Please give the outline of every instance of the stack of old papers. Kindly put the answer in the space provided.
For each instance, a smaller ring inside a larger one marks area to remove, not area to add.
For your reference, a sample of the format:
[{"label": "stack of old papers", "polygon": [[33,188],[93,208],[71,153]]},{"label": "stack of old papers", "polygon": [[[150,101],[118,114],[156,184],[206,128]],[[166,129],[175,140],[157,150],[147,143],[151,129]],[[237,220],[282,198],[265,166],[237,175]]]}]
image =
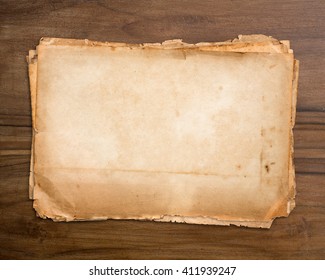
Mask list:
[{"label": "stack of old papers", "polygon": [[36,50],[30,51],[28,57],[33,123],[33,137],[30,182],[30,198],[34,200],[34,207],[40,217],[57,221],[123,219],[135,219],[206,224],[237,225],[268,228],[276,217],[287,216],[294,207],[295,187],[293,161],[293,143],[292,130],[295,120],[298,62],[294,57],[288,41],[279,41],[263,35],[252,35],[225,42],[188,44],[177,39],[153,44],[130,44],[51,38],[42,38]]}]

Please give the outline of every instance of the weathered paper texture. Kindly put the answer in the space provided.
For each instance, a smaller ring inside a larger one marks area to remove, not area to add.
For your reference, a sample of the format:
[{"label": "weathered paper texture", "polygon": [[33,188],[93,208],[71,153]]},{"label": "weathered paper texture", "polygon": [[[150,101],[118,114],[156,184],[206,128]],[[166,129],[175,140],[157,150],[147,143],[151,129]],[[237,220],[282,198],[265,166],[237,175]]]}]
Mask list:
[{"label": "weathered paper texture", "polygon": [[30,198],[34,200],[34,207],[40,217],[58,221],[120,219],[139,219],[225,225],[229,224],[268,228],[276,217],[287,216],[294,207],[295,185],[292,157],[293,151],[292,129],[294,124],[298,73],[298,62],[294,57],[288,41],[279,41],[263,35],[252,35],[225,42],[190,44],[177,40],[167,41],[161,44],[134,44],[93,42],[88,40],[76,40],[52,38],[42,38],[36,51],[30,51],[28,58],[34,131],[32,149],[30,185]]}]

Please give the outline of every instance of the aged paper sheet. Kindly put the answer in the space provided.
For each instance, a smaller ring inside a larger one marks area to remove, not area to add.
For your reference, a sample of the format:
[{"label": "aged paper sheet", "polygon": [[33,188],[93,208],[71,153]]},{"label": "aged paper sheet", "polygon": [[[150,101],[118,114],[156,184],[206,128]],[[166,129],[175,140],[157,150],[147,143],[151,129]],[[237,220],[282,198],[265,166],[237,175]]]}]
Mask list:
[{"label": "aged paper sheet", "polygon": [[294,207],[295,185],[292,157],[293,153],[292,129],[294,125],[298,74],[298,62],[294,57],[288,41],[279,41],[263,35],[252,35],[225,42],[190,44],[184,43],[180,40],[172,40],[159,44],[128,44],[52,38],[42,38],[36,51],[30,51],[28,58],[32,107],[33,133],[30,183],[30,198],[34,200],[34,207],[40,217],[60,221],[118,219],[141,219],[193,223],[248,226],[269,228],[275,217],[287,216]]}]

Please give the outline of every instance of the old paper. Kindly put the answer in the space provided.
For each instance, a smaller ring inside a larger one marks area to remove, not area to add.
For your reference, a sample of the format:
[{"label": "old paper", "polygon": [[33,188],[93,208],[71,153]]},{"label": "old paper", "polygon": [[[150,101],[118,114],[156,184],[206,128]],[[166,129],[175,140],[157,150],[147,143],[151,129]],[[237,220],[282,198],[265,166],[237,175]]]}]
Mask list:
[{"label": "old paper", "polygon": [[268,228],[276,217],[287,216],[294,207],[295,185],[292,157],[293,151],[292,129],[294,124],[298,73],[298,62],[294,57],[288,41],[279,41],[263,35],[252,35],[225,42],[189,44],[174,39],[160,44],[129,44],[53,38],[42,38],[36,51],[30,51],[28,58],[34,134],[33,133],[30,185],[30,198],[34,200],[34,207],[40,217],[60,221],[118,219],[139,219],[225,225],[229,224]]}]

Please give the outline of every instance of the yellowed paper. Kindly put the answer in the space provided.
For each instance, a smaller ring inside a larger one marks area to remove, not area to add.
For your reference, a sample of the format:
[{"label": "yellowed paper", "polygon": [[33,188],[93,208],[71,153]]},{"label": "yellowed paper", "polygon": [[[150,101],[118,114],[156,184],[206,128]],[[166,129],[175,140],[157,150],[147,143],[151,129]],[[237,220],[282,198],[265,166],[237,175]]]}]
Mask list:
[{"label": "yellowed paper", "polygon": [[34,131],[31,164],[30,197],[34,199],[34,207],[40,217],[58,221],[120,219],[139,219],[225,225],[229,224],[268,228],[276,217],[287,216],[294,207],[295,185],[292,158],[293,149],[292,130],[294,123],[298,70],[298,63],[294,57],[288,41],[279,41],[263,35],[252,35],[225,42],[190,44],[177,40],[167,41],[161,44],[134,44],[93,42],[88,40],[45,38],[41,40],[36,52],[31,52],[28,56]]}]

